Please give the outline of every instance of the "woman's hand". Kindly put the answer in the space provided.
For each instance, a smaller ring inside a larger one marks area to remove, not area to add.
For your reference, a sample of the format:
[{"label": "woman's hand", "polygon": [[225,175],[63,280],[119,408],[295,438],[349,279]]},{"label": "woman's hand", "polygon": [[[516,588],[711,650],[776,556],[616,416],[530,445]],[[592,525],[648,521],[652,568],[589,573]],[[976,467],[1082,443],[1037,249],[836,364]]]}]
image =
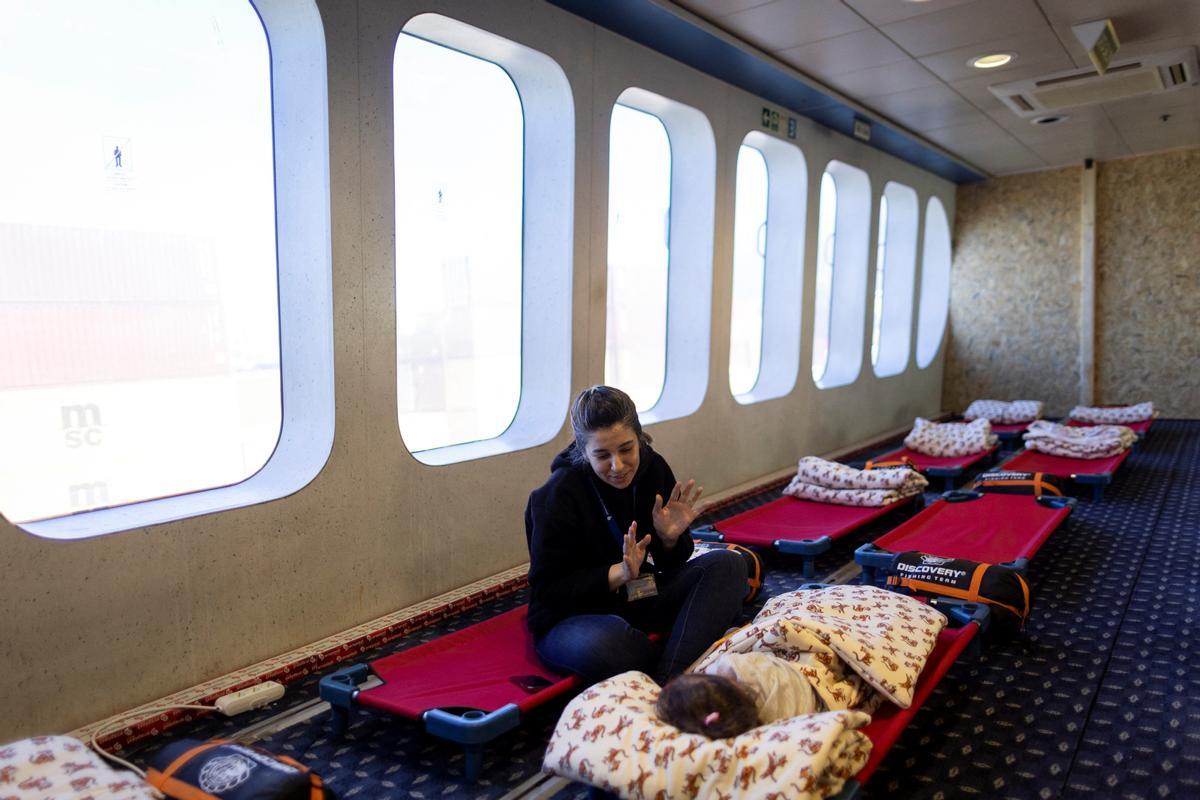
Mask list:
[{"label": "woman's hand", "polygon": [[694,480],[689,480],[686,486],[676,483],[665,506],[661,495],[655,495],[655,504],[652,511],[654,525],[666,549],[672,549],[679,538],[688,528],[699,514],[695,507],[703,491],[702,487],[697,487]]},{"label": "woman's hand", "polygon": [[609,587],[612,592],[638,577],[652,537],[648,534],[639,541],[636,539],[637,524],[635,520],[630,526],[624,537],[623,546],[623,561],[619,564],[614,564],[609,571]]}]

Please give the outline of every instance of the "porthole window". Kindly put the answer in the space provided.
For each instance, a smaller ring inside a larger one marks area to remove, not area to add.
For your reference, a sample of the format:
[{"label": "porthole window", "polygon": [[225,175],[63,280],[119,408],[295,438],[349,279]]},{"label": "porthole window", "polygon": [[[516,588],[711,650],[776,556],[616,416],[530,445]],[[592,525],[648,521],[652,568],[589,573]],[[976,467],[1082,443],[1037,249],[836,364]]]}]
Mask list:
[{"label": "porthole window", "polygon": [[820,194],[817,267],[816,271],[812,373],[814,381],[821,389],[851,384],[860,373],[863,350],[863,316],[865,312],[870,210],[870,182],[866,172],[840,161],[831,161],[823,175]]},{"label": "porthole window", "polygon": [[[561,69],[548,56],[435,13],[412,18],[397,41],[393,62],[396,262],[396,374],[398,423],[405,446],[426,464],[444,464],[540,444],[560,429],[569,397],[571,226],[573,195],[573,116],[569,86]],[[465,107],[488,123],[486,137],[474,126],[445,124]]]},{"label": "porthole window", "polygon": [[715,146],[711,127],[701,111],[636,87],[621,93],[611,115],[609,151],[608,277],[606,324],[605,382],[627,391],[636,403],[644,424],[685,416],[698,409],[707,386],[712,278],[712,232],[715,177]]},{"label": "porthole window", "polygon": [[945,210],[939,198],[931,197],[927,205],[925,223],[916,354],[918,368],[924,369],[932,363],[940,348],[944,336],[949,306],[951,255],[950,230]]},{"label": "porthole window", "polygon": [[918,225],[918,201],[916,191],[897,182],[888,182],[880,199],[873,313],[873,329],[871,353],[875,374],[879,377],[887,377],[903,372],[908,362],[911,337],[916,249]]},{"label": "porthole window", "polygon": [[739,149],[735,195],[734,247],[729,368],[730,389],[739,403],[752,403],[783,396],[793,389],[798,374],[807,175],[804,157],[798,148],[762,133],[752,131]]},{"label": "porthole window", "polygon": [[0,91],[10,123],[0,127],[0,151],[7,154],[0,208],[0,418],[0,512],[32,532],[54,538],[79,538],[267,500],[293,492],[316,475],[333,441],[326,100],[323,35],[315,5],[216,0],[203,4],[165,4],[117,14],[104,5],[75,4],[68,25],[53,6],[32,3],[7,11],[0,35]]}]

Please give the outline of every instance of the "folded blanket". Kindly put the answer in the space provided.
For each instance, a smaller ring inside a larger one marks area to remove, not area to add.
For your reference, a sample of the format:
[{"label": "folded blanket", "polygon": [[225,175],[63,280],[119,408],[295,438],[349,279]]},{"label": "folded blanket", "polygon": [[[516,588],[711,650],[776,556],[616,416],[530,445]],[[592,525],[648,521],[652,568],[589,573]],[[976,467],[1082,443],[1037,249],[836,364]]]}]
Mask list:
[{"label": "folded blanket", "polygon": [[912,598],[872,586],[842,585],[816,590],[798,590],[771,598],[751,623],[720,640],[691,667],[692,671],[707,672],[727,653],[768,652],[795,663],[813,687],[824,706],[832,710],[858,708],[872,711],[881,697],[905,708],[911,706],[915,684],[946,620],[941,613]]},{"label": "folded blanket", "polygon": [[1137,434],[1125,426],[1107,425],[1098,425],[1090,427],[1073,427],[1038,419],[1030,425],[1024,436],[1025,446],[1031,450],[1064,457],[1088,459],[1103,458],[1119,454],[1133,445],[1137,439]]},{"label": "folded blanket", "polygon": [[782,493],[798,498],[832,504],[865,507],[881,507],[922,492],[929,482],[913,468],[869,470],[859,470],[846,465],[811,456],[800,459],[796,475]]},{"label": "folded blanket", "polygon": [[964,419],[971,421],[978,419],[987,419],[994,424],[1016,424],[1031,421],[1040,417],[1044,406],[1043,401],[1019,400],[1009,402],[985,399],[973,401],[963,413]]},{"label": "folded blanket", "polygon": [[900,490],[890,489],[833,489],[801,482],[794,479],[783,491],[784,494],[800,499],[823,503],[860,507],[880,507],[892,504],[910,496],[922,493],[923,489],[914,485],[912,488]]},{"label": "folded blanket", "polygon": [[986,419],[982,418],[966,423],[935,423],[923,418],[917,417],[911,432],[904,440],[904,445],[909,449],[928,455],[938,457],[959,457],[987,451],[996,445],[998,439],[991,432],[991,423]]},{"label": "folded blanket", "polygon": [[1098,424],[1120,424],[1144,421],[1153,418],[1155,413],[1152,401],[1135,405],[1103,407],[1077,406],[1072,409],[1069,415],[1069,419]]},{"label": "folded blanket", "polygon": [[790,800],[816,800],[838,794],[846,781],[862,769],[869,757],[872,743],[859,729],[871,720],[864,712],[842,711],[796,716],[761,726],[729,739],[713,739],[682,731],[657,717],[654,707],[661,689],[648,676],[632,670],[599,683],[574,698],[565,708],[555,728],[543,760],[543,770],[598,787],[630,800],[657,798],[732,797],[763,800],[786,797]]},{"label": "folded blanket", "polygon": [[859,470],[844,464],[815,457],[809,456],[800,459],[794,481],[832,489],[880,489],[907,490],[913,488],[923,489],[927,485],[928,481],[913,468],[870,470]]}]

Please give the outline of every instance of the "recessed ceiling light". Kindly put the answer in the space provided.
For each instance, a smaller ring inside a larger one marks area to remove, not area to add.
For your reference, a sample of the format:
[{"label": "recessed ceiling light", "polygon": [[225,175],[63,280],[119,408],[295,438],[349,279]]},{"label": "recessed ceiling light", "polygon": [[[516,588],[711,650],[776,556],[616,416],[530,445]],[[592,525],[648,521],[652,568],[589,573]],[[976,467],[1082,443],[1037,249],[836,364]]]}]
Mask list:
[{"label": "recessed ceiling light", "polygon": [[1016,53],[995,53],[974,57],[968,60],[968,65],[979,69],[988,69],[997,68],[1008,64],[1016,57]]}]

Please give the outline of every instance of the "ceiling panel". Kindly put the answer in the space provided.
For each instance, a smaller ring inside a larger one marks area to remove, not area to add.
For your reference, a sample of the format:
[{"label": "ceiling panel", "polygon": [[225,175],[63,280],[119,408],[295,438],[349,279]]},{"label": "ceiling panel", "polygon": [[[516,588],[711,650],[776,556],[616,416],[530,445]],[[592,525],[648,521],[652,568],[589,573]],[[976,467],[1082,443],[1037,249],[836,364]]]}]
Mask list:
[{"label": "ceiling panel", "polygon": [[977,121],[983,115],[943,84],[904,92],[887,94],[864,99],[864,104],[919,132]]},{"label": "ceiling panel", "polygon": [[916,61],[909,60],[883,66],[829,77],[826,83],[852,97],[866,97],[901,92],[929,86],[940,85],[939,79]]},{"label": "ceiling panel", "polygon": [[1038,125],[1028,119],[1022,118],[1006,108],[995,111],[987,112],[988,116],[1023,142],[1030,143],[1060,140],[1067,137],[1115,137],[1115,130],[1100,106],[1090,106],[1073,109],[1067,112],[1068,120],[1054,125]]},{"label": "ceiling panel", "polygon": [[1045,28],[1046,22],[1034,0],[977,0],[972,3],[882,26],[882,30],[895,42],[911,54],[918,57],[960,48],[986,41]]},{"label": "ceiling panel", "polygon": [[[978,43],[945,51],[917,59],[925,66],[947,82],[977,77],[989,77],[996,83],[1002,83],[1019,78],[1000,77],[1018,68],[1024,69],[1037,64],[1039,74],[1075,68],[1069,54],[1049,28],[1044,27],[1011,36],[991,38]],[[1016,53],[1016,57],[1006,66],[989,70],[983,70],[969,65],[968,60],[982,55],[1002,52]]]},{"label": "ceiling panel", "polygon": [[768,4],[720,17],[719,22],[722,27],[761,48],[770,51],[778,51],[868,28],[868,24],[852,10],[837,0],[776,0]]},{"label": "ceiling panel", "polygon": [[689,10],[698,15],[709,19],[713,19],[740,11],[770,3],[773,0],[675,0],[676,4]]},{"label": "ceiling panel", "polygon": [[1171,111],[1166,121],[1133,117],[1116,118],[1112,123],[1122,138],[1134,152],[1151,152],[1158,150],[1180,147],[1195,146],[1200,143],[1200,108],[1196,104],[1179,107]]},{"label": "ceiling panel", "polygon": [[843,0],[846,4],[855,10],[875,26],[879,26],[922,15],[932,13],[971,2],[976,0],[929,0],[922,2],[891,0]]},{"label": "ceiling panel", "polygon": [[874,67],[910,60],[906,54],[877,30],[867,29],[819,41],[775,53],[779,58],[805,72],[824,76],[832,76]]},{"label": "ceiling panel", "polygon": [[1126,118],[1135,118],[1150,122],[1158,121],[1161,114],[1171,113],[1180,108],[1189,107],[1200,107],[1200,87],[1190,87],[1127,99],[1117,102],[1103,104],[1102,108],[1111,121]]}]

